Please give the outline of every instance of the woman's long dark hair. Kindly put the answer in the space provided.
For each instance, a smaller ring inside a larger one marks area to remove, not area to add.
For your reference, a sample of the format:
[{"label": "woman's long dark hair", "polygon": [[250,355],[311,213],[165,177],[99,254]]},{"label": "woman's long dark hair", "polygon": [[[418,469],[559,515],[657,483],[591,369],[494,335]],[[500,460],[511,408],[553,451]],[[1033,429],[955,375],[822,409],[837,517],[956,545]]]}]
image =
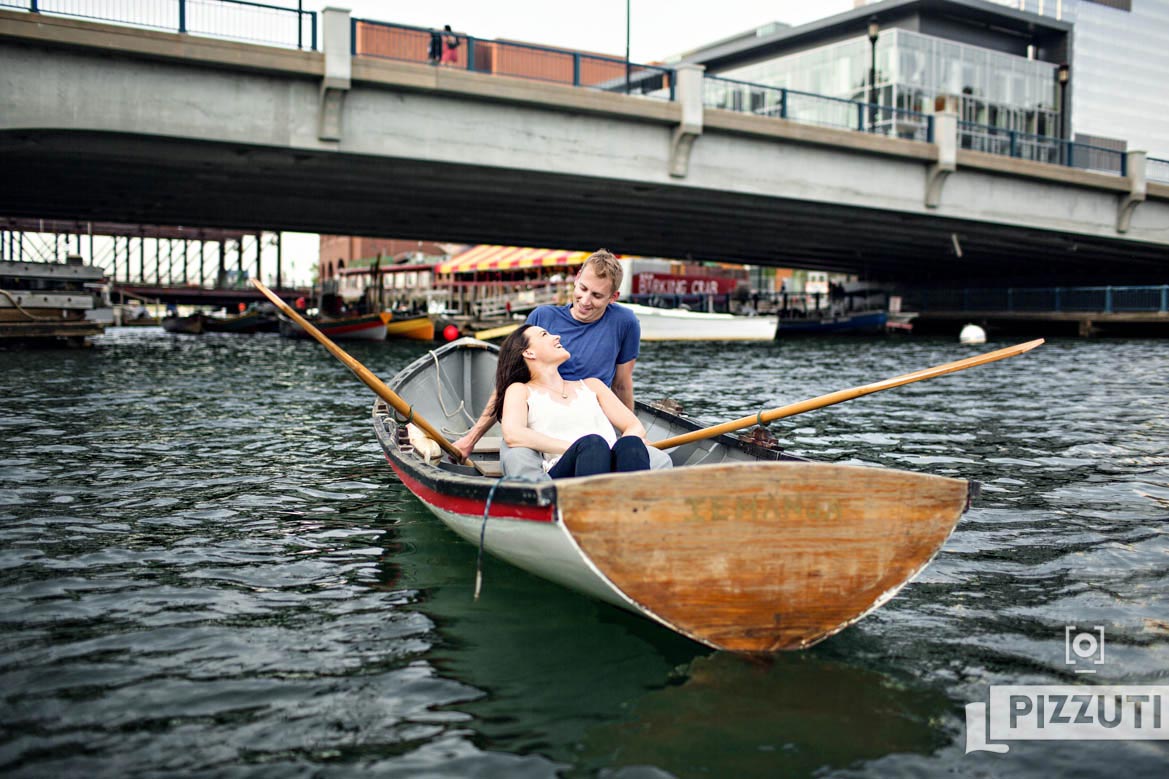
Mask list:
[{"label": "woman's long dark hair", "polygon": [[514,383],[527,383],[532,377],[522,353],[528,346],[528,338],[525,333],[532,325],[523,324],[509,335],[501,346],[498,358],[495,386],[495,402],[491,412],[497,421],[501,423],[506,390]]}]

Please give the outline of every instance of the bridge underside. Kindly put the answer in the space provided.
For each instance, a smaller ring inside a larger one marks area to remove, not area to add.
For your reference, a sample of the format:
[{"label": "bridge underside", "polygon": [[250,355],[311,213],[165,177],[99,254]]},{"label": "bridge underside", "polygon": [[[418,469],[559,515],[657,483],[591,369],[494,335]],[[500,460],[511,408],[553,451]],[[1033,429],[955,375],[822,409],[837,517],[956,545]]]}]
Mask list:
[{"label": "bridge underside", "polygon": [[621,181],[401,159],[97,133],[11,131],[0,134],[7,186],[0,187],[0,215],[208,227],[280,230],[578,249],[605,247],[625,254],[714,260],[859,273],[866,277],[913,282],[1075,283],[1164,283],[1168,265],[1164,246],[814,202]]}]

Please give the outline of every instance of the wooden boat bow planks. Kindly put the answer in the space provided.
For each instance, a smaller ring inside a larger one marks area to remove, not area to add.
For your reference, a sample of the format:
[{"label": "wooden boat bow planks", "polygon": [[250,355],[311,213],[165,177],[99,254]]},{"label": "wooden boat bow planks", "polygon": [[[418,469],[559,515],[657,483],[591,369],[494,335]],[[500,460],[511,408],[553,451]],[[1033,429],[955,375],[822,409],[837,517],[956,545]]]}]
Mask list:
[{"label": "wooden boat bow planks", "polygon": [[841,630],[890,599],[928,564],[954,529],[967,504],[968,482],[944,477],[875,468],[821,463],[778,462],[724,464],[692,470],[690,480],[668,472],[593,477],[556,482],[560,519],[585,556],[619,590],[649,616],[676,631],[712,647],[741,652],[766,652],[806,648]]}]

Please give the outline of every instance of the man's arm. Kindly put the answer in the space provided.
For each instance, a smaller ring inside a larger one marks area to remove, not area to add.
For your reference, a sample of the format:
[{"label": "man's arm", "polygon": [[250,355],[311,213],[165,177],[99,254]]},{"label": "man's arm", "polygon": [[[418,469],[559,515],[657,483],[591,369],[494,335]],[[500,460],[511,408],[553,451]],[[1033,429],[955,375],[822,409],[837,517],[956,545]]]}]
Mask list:
[{"label": "man's arm", "polygon": [[464,436],[453,443],[454,447],[460,450],[465,458],[469,458],[476,444],[496,422],[494,410],[496,395],[494,389],[480,417],[472,427]]},{"label": "man's arm", "polygon": [[611,387],[613,392],[630,410],[634,410],[633,373],[636,359],[617,365]]}]

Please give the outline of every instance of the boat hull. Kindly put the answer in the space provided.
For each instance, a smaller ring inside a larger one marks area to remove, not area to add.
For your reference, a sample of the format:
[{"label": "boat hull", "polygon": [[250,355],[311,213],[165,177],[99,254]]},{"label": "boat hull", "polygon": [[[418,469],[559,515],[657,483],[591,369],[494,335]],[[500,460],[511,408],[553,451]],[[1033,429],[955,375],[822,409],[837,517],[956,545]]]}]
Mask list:
[{"label": "boat hull", "polygon": [[[380,341],[386,338],[386,319],[380,314],[368,314],[358,316],[339,318],[320,318],[307,320],[315,327],[332,340],[361,340]],[[300,325],[288,318],[281,317],[279,323],[279,331],[282,336],[291,338],[304,339],[311,337]]]},{"label": "boat hull", "polygon": [[[411,443],[406,423],[380,399],[373,408],[374,429],[386,458],[404,485],[440,520],[462,538],[531,573],[638,614],[711,647],[750,653],[806,648],[857,621],[894,596],[924,568],[943,545],[968,504],[971,485],[967,481],[891,469],[808,462],[757,442],[724,435],[671,449],[675,469],[534,482],[498,479],[498,451],[489,444],[472,456],[474,467],[423,459]],[[463,339],[430,352],[394,377],[390,385],[418,413],[455,437],[474,421],[491,391],[497,350],[481,341]],[[697,422],[639,403],[637,411],[651,441],[695,430]]]},{"label": "boat hull", "polygon": [[221,317],[207,316],[203,326],[206,332],[220,332],[242,334],[249,334],[259,332],[276,332],[279,327],[279,321],[274,313],[253,311],[240,314],[236,316]]},{"label": "boat hull", "polygon": [[204,333],[206,316],[201,314],[194,314],[187,316],[170,316],[162,318],[161,325],[165,331],[178,334],[185,334],[198,335]]},{"label": "boat hull", "polygon": [[433,320],[428,316],[423,316],[404,319],[391,319],[386,325],[386,337],[390,339],[405,339],[410,340],[433,341],[435,337],[435,326]]},{"label": "boat hull", "polygon": [[660,308],[635,304],[623,304],[637,315],[641,326],[641,341],[770,341],[776,336],[777,317],[772,316],[742,316]]},{"label": "boat hull", "polygon": [[887,312],[883,311],[868,312],[801,319],[780,318],[775,333],[776,338],[789,335],[818,334],[879,333],[884,331],[888,318]]}]

